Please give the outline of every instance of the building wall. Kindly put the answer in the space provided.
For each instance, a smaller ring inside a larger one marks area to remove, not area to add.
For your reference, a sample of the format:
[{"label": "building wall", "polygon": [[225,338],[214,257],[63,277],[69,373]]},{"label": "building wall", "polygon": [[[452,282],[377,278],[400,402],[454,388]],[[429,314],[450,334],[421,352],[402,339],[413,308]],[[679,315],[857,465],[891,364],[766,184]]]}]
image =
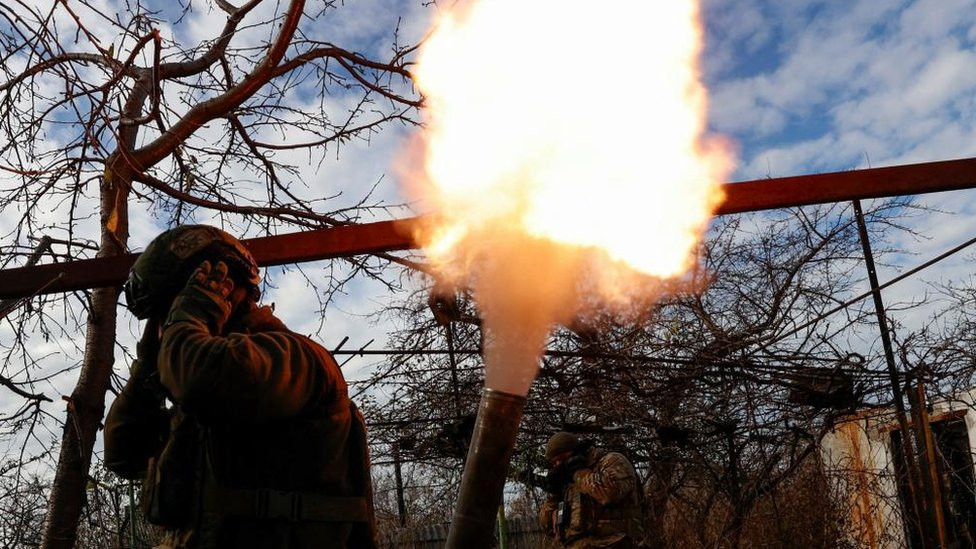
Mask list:
[{"label": "building wall", "polygon": [[849,540],[853,546],[874,549],[892,549],[905,547],[901,512],[897,497],[897,489],[894,479],[894,469],[890,454],[889,433],[880,427],[887,425],[895,416],[884,412],[876,413],[863,413],[836,424],[833,430],[822,440],[821,451],[824,467],[836,495],[847,500],[849,511]]},{"label": "building wall", "polygon": [[[822,441],[821,454],[825,469],[836,495],[847,500],[849,508],[849,541],[854,547],[886,549],[907,547],[901,503],[899,499],[892,453],[891,434],[897,427],[896,417],[891,409],[876,409],[859,412],[838,422]],[[976,448],[976,389],[933,402],[930,417],[933,423],[947,417],[961,417],[965,421],[970,449]]]}]

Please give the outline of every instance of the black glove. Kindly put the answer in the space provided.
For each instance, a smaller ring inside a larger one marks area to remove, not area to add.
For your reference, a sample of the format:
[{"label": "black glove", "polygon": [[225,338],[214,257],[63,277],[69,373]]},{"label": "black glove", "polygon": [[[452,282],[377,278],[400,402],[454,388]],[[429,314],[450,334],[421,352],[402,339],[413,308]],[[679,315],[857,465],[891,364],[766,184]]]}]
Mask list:
[{"label": "black glove", "polygon": [[564,461],[561,465],[564,469],[568,481],[571,481],[575,472],[586,467],[586,458],[582,455],[577,454],[570,457]]},{"label": "black glove", "polygon": [[562,464],[561,465],[551,468],[546,475],[546,490],[547,492],[556,496],[561,496],[569,477],[568,477]]},{"label": "black glove", "polygon": [[219,334],[232,312],[232,307],[228,297],[234,289],[234,282],[228,275],[228,266],[221,260],[212,267],[209,261],[203,261],[189,279],[185,287],[176,298],[170,310],[166,326],[182,321],[203,322],[208,326],[211,334]]}]

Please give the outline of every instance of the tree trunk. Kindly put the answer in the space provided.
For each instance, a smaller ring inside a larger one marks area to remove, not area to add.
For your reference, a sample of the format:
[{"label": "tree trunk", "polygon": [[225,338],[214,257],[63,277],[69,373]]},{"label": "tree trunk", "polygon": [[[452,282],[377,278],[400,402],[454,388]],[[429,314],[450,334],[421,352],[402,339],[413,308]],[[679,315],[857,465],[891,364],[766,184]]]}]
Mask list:
[{"label": "tree trunk", "polygon": [[[83,361],[76,386],[67,400],[67,411],[57,468],[51,490],[41,547],[45,549],[70,549],[74,547],[80,516],[86,501],[86,491],[94,442],[105,411],[105,398],[113,368],[119,287],[96,288],[92,293]],[[108,157],[100,191],[100,245],[97,256],[102,257],[119,255],[127,251],[128,227],[127,199],[131,187],[133,168],[118,150]],[[150,83],[147,77],[136,82],[125,105],[125,113],[130,119],[138,116],[147,97]],[[130,151],[138,133],[137,126],[122,126],[119,133],[119,148]]]},{"label": "tree trunk", "polygon": [[742,507],[737,505],[733,505],[731,518],[725,529],[723,539],[728,541],[728,546],[732,549],[739,549],[741,546],[742,535],[744,529],[745,517],[747,510]]},{"label": "tree trunk", "polygon": [[[52,485],[42,547],[46,549],[64,548],[69,549],[74,546],[79,518],[85,501],[89,467],[96,435],[104,413],[106,394],[114,362],[114,349],[116,328],[118,288],[98,288],[93,292],[87,330],[84,358],[78,382],[68,400],[66,421],[64,427],[56,475]],[[99,255],[114,255],[118,253],[101,253],[119,246],[114,243],[107,243],[104,235]]]},{"label": "tree trunk", "polygon": [[[137,75],[123,109],[118,132],[118,149],[106,158],[105,173],[100,191],[100,212],[101,238],[98,256],[113,256],[127,252],[128,228],[127,200],[135,174],[151,167],[170,155],[185,139],[206,122],[239,106],[261,86],[275,76],[275,68],[284,57],[302,16],[305,0],[292,0],[280,28],[278,37],[270,44],[267,53],[255,69],[240,82],[219,96],[196,105],[175,124],[138,152],[134,152],[139,126],[123,122],[140,119],[146,102],[155,85],[154,76],[159,68],[135,70]],[[104,413],[105,397],[113,366],[118,288],[102,288],[93,292],[84,358],[78,382],[70,398],[57,470],[50,496],[42,549],[72,549],[79,519],[84,503],[88,472],[96,434]],[[234,32],[235,23],[226,30]]]}]

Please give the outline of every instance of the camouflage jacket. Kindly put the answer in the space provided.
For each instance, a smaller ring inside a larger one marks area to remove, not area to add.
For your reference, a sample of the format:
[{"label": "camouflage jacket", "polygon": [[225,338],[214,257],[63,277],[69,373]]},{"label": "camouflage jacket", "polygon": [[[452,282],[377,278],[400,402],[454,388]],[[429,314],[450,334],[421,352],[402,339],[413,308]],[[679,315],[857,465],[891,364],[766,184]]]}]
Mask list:
[{"label": "camouflage jacket", "polygon": [[[132,378],[112,405],[105,424],[105,463],[110,469],[127,478],[145,478],[142,507],[151,519],[156,515],[168,529],[164,546],[176,548],[338,548],[375,546],[368,456],[363,419],[347,396],[347,385],[332,355],[308,338],[288,331],[267,307],[256,308],[223,326],[228,307],[219,296],[200,291],[175,301],[157,355],[158,382]],[[335,501],[363,506],[360,513],[351,512]],[[174,404],[166,408],[161,396],[167,397]],[[338,508],[329,516],[328,506]]]},{"label": "camouflage jacket", "polygon": [[619,453],[594,448],[588,451],[586,466],[574,473],[572,482],[567,484],[560,495],[549,495],[540,509],[540,522],[547,535],[555,538],[557,547],[572,549],[636,546],[643,537],[640,514],[639,485],[635,470],[627,458]]}]

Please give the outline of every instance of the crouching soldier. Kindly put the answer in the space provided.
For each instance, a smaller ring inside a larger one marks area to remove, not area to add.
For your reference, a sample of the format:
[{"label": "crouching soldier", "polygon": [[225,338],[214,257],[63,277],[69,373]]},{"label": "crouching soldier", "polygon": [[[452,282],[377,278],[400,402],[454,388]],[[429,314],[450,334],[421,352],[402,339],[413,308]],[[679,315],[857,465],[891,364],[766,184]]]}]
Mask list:
[{"label": "crouching soldier", "polygon": [[558,432],[549,439],[546,448],[546,457],[551,467],[547,477],[548,495],[540,510],[540,522],[547,535],[555,538],[557,547],[572,549],[604,548],[627,549],[639,547],[643,539],[643,530],[641,522],[639,484],[635,470],[627,458],[619,453],[606,451],[581,441],[572,433]]},{"label": "crouching soldier", "polygon": [[105,424],[105,466],[124,478],[144,480],[140,505],[148,520],[166,530],[162,549],[275,549],[376,547],[365,426],[361,415],[349,398],[341,371],[330,353],[312,340],[289,330],[267,307],[258,307],[258,266],[244,245],[226,232],[209,226],[181,226],[156,237],[136,261],[124,289],[128,308],[146,325],[128,381],[110,409]]}]

